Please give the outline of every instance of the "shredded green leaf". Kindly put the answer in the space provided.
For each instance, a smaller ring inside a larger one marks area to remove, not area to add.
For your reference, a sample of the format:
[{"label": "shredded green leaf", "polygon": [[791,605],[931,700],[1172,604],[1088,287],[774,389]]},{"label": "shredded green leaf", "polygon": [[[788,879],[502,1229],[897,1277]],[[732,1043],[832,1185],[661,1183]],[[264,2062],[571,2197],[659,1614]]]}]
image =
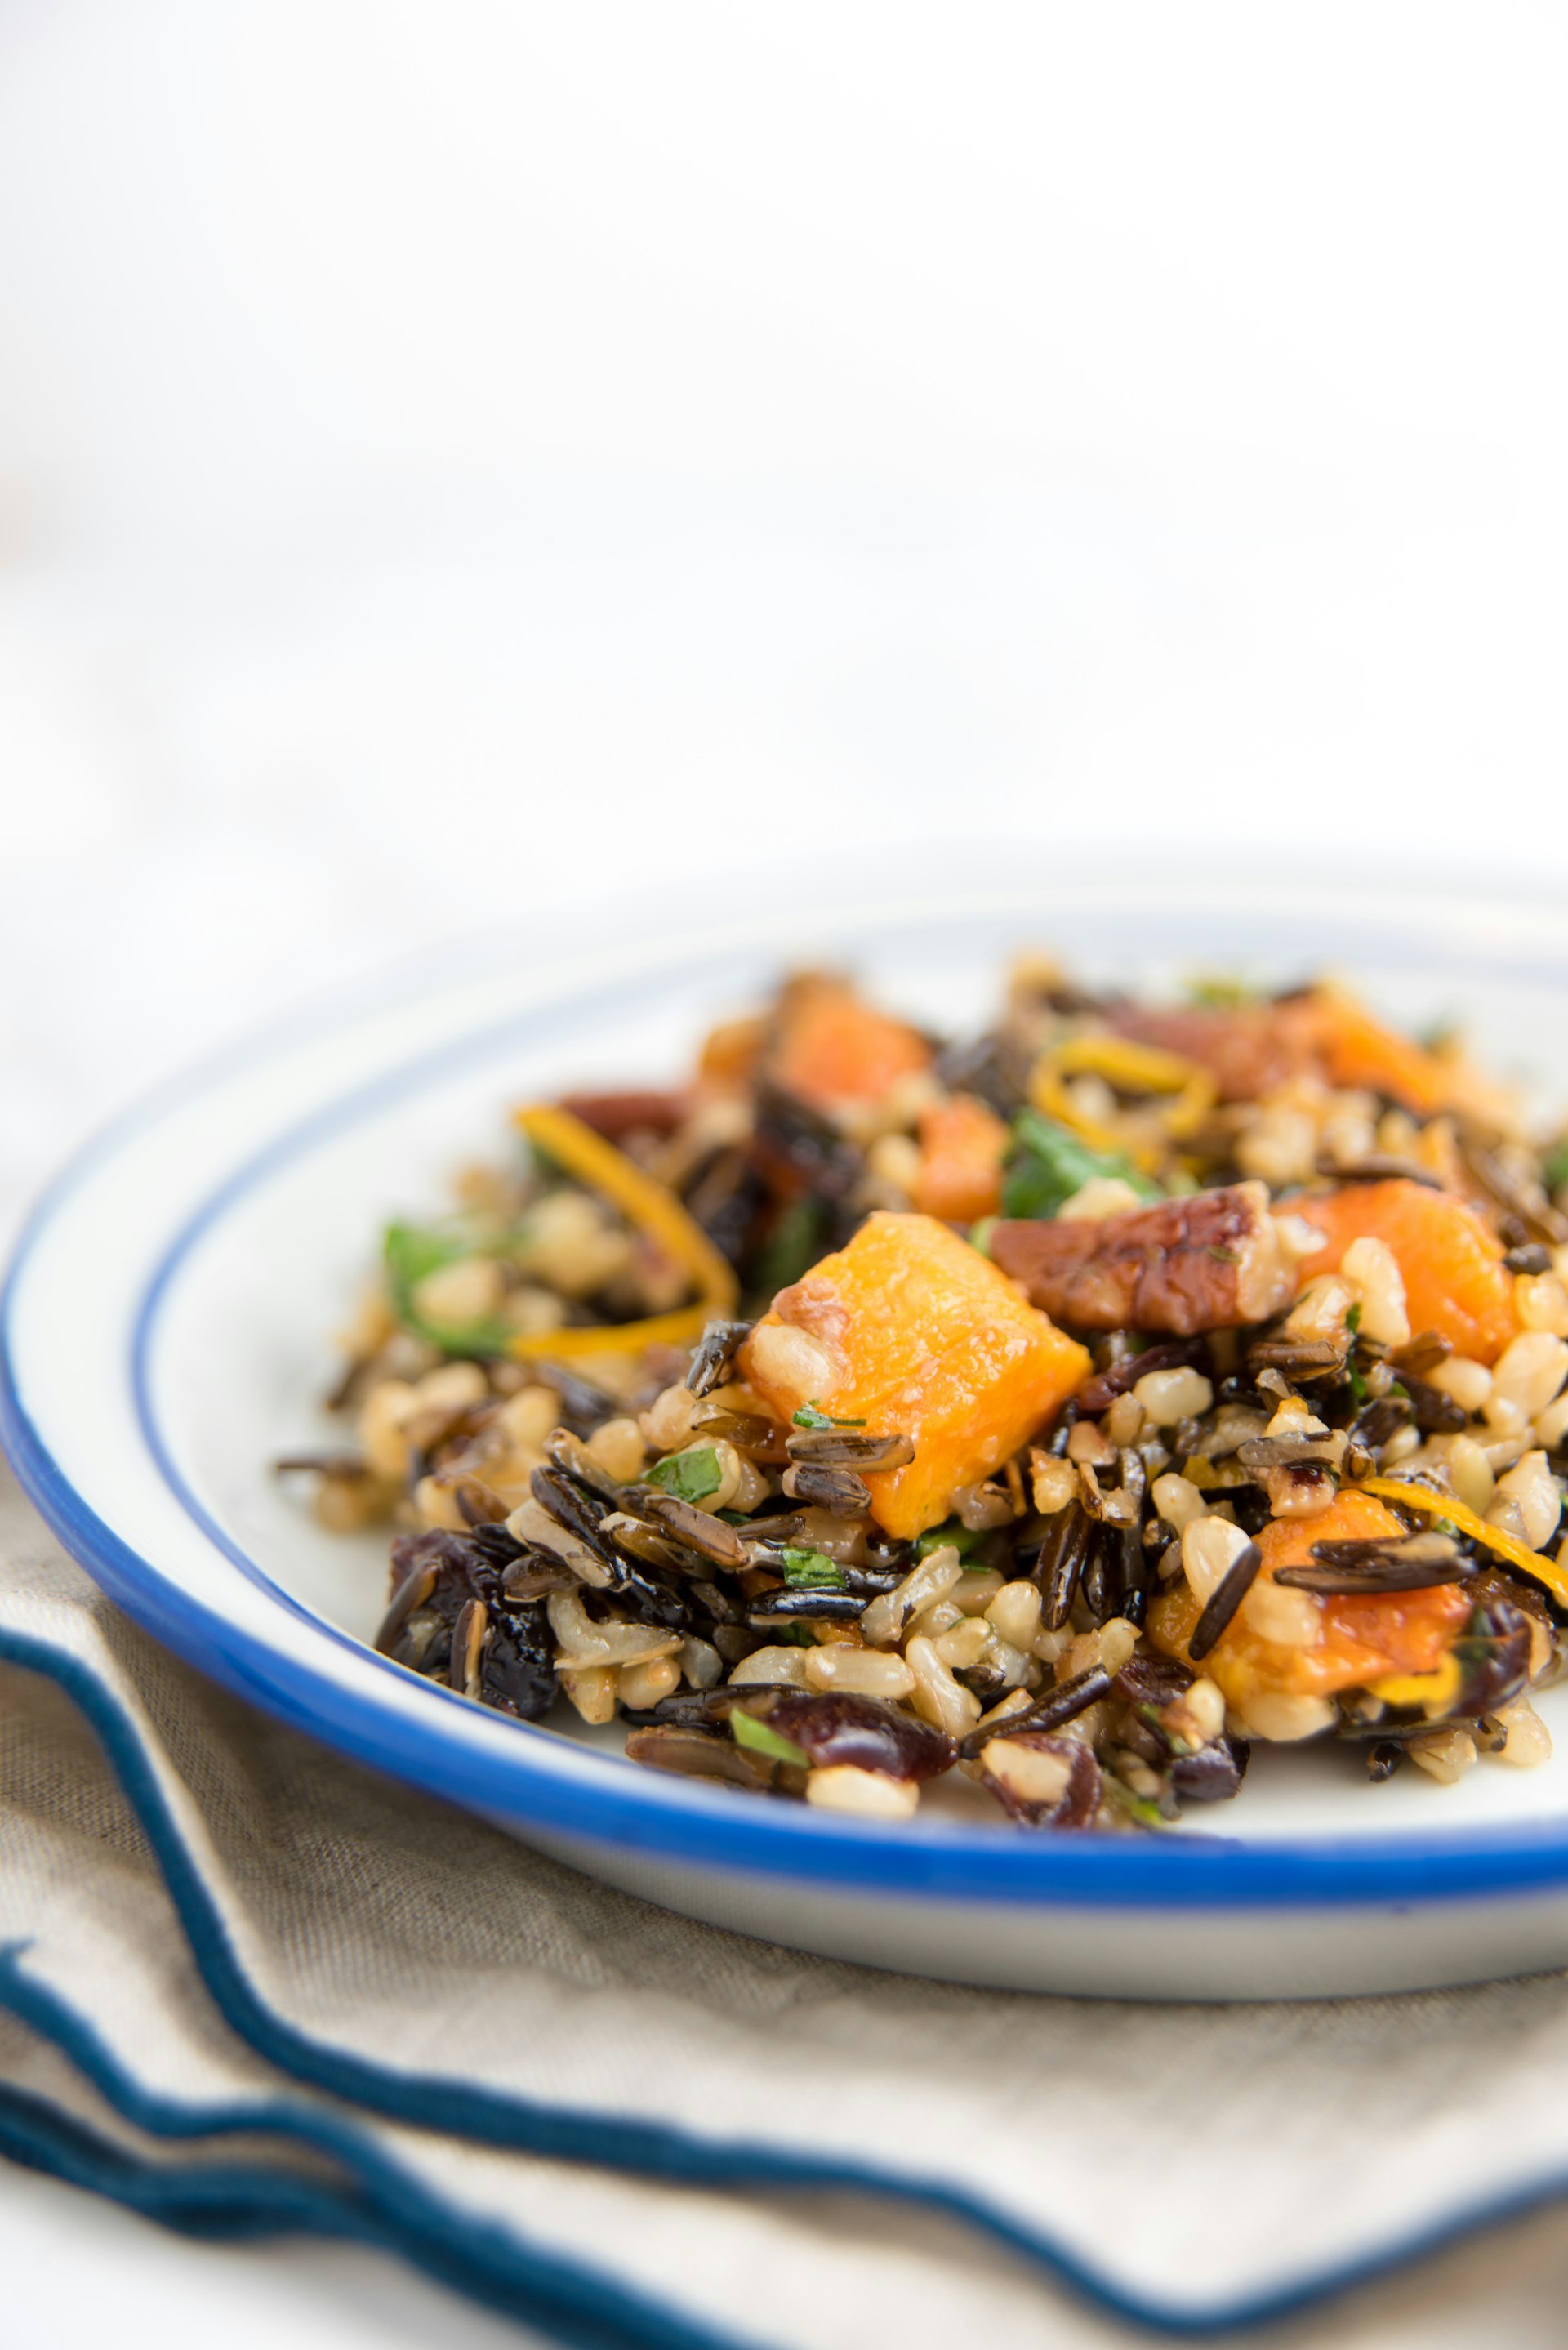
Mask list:
[{"label": "shredded green leaf", "polygon": [[923,1560],[938,1548],[950,1546],[958,1550],[961,1557],[973,1548],[980,1538],[979,1533],[964,1527],[959,1521],[954,1520],[930,1530],[918,1537],[915,1545],[917,1558]]},{"label": "shredded green leaf", "polygon": [[1132,1818],[1149,1829],[1158,1830],[1165,1828],[1168,1825],[1156,1803],[1137,1795],[1120,1780],[1107,1773],[1103,1783],[1105,1795]]},{"label": "shredded green leaf", "polygon": [[791,1589],[843,1589],[846,1579],[838,1565],[824,1554],[809,1548],[786,1546],[782,1555],[784,1581]]},{"label": "shredded green leaf", "polygon": [[453,1357],[487,1357],[505,1354],[510,1335],[506,1326],[494,1316],[463,1326],[434,1324],[418,1312],[413,1292],[428,1275],[476,1253],[471,1240],[458,1231],[393,1222],[384,1232],[383,1254],[393,1310],[405,1328]]},{"label": "shredded green leaf", "polygon": [[862,1428],[867,1424],[864,1419],[834,1418],[822,1411],[815,1401],[808,1401],[798,1408],[792,1416],[794,1424],[803,1430],[824,1430],[834,1428]]},{"label": "shredded green leaf", "polygon": [[971,1244],[982,1255],[990,1257],[992,1235],[997,1218],[993,1216],[986,1216],[971,1225],[968,1236]]},{"label": "shredded green leaf", "polygon": [[801,1747],[772,1730],[765,1722],[737,1706],[729,1716],[732,1733],[737,1743],[763,1756],[807,1769],[811,1767],[810,1757]]},{"label": "shredded green leaf", "polygon": [[1359,1332],[1363,1315],[1363,1306],[1361,1301],[1357,1300],[1353,1302],[1346,1311],[1345,1319],[1345,1326],[1353,1336]]},{"label": "shredded green leaf", "polygon": [[1549,1191],[1555,1192],[1568,1183],[1568,1135],[1546,1149],[1542,1161],[1542,1179],[1544,1186]]},{"label": "shredded green leaf", "polygon": [[1003,1179],[1003,1211],[1009,1218],[1052,1219],[1072,1196],[1096,1177],[1116,1178],[1128,1184],[1142,1201],[1158,1201],[1165,1195],[1122,1154],[1096,1150],[1061,1124],[1029,1107],[1019,1112],[1013,1121],[1013,1143]]},{"label": "shredded green leaf", "polygon": [[701,1446],[661,1459],[648,1473],[649,1481],[679,1499],[698,1505],[721,1488],[723,1477],[715,1448]]},{"label": "shredded green leaf", "polygon": [[1202,975],[1193,980],[1187,990],[1189,1002],[1196,1007],[1221,1009],[1241,1009],[1257,1003],[1262,1000],[1256,988],[1235,974],[1214,973]]},{"label": "shredded green leaf", "polygon": [[802,1278],[820,1254],[829,1211],[824,1202],[808,1194],[794,1201],[782,1211],[765,1243],[757,1271],[756,1284],[760,1294],[769,1297]]}]

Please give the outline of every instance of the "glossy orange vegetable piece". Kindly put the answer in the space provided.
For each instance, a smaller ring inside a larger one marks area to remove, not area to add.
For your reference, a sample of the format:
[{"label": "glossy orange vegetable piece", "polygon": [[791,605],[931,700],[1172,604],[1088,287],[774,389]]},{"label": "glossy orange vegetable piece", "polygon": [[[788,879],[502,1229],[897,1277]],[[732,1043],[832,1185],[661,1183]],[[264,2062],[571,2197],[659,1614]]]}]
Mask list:
[{"label": "glossy orange vegetable piece", "polygon": [[1323,987],[1311,996],[1315,1035],[1326,1076],[1335,1087],[1366,1089],[1390,1097],[1418,1116],[1430,1116],[1447,1106],[1454,1097],[1454,1075],[1443,1061],[1408,1038],[1383,1025],[1353,997],[1333,987]]},{"label": "glossy orange vegetable piece", "polygon": [[845,982],[811,974],[791,983],[781,1001],[778,1032],[770,1062],[770,1073],[784,1089],[822,1108],[850,1101],[880,1101],[899,1079],[927,1070],[933,1055],[929,1045],[918,1032],[867,1003]]},{"label": "glossy orange vegetable piece", "polygon": [[906,1433],[916,1447],[912,1462],[867,1476],[876,1519],[894,1536],[911,1538],[950,1516],[955,1491],[987,1477],[1064,1403],[1091,1370],[1090,1356],[1025,1300],[1016,1284],[945,1224],[923,1214],[873,1213],[846,1246],[780,1295],[741,1353],[742,1375],[779,1418],[785,1419],[808,1402],[835,1418],[862,1420],[871,1434]]},{"label": "glossy orange vegetable piece", "polygon": [[958,1094],[924,1112],[918,1124],[921,1158],[913,1194],[914,1205],[922,1212],[954,1222],[967,1223],[1001,1211],[1003,1161],[1009,1146],[1009,1129],[982,1101],[971,1095]]},{"label": "glossy orange vegetable piece", "polygon": [[1325,1195],[1289,1201],[1288,1207],[1324,1233],[1324,1245],[1301,1266],[1303,1279],[1337,1268],[1346,1247],[1358,1237],[1384,1240],[1396,1258],[1404,1280],[1412,1334],[1435,1330],[1449,1339],[1457,1352],[1490,1365],[1519,1331],[1511,1277],[1502,1262],[1503,1247],[1470,1206],[1456,1197],[1401,1178],[1380,1182],[1351,1184]]},{"label": "glossy orange vegetable piece", "polygon": [[[1266,1693],[1324,1697],[1392,1674],[1419,1674],[1435,1670],[1470,1617],[1472,1604],[1460,1586],[1448,1585],[1391,1594],[1307,1597],[1320,1617],[1317,1644],[1302,1648],[1259,1637],[1241,1617],[1234,1618],[1199,1669],[1217,1682],[1230,1703],[1245,1717],[1249,1697]],[[1328,1511],[1310,1518],[1272,1521],[1257,1538],[1264,1560],[1257,1581],[1270,1582],[1282,1566],[1308,1563],[1314,1542],[1402,1538],[1406,1530],[1389,1510],[1373,1497],[1354,1491],[1341,1494]],[[1148,1629],[1155,1645],[1183,1659],[1200,1606],[1183,1578],[1150,1609]]]}]

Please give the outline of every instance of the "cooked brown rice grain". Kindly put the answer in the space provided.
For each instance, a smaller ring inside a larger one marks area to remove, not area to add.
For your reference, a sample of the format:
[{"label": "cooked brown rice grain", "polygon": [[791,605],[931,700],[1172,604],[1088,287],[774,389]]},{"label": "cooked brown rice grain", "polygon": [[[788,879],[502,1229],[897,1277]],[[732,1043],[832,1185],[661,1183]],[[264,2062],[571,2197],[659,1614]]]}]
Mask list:
[{"label": "cooked brown rice grain", "polygon": [[1039,1633],[1043,1601],[1038,1586],[1029,1580],[1017,1580],[1004,1584],[989,1603],[984,1613],[999,1637],[1018,1648],[1027,1651]]},{"label": "cooked brown rice grain", "polygon": [[616,1690],[616,1669],[601,1666],[562,1668],[560,1674],[561,1688],[583,1721],[590,1726],[602,1726],[614,1720],[617,1708]]},{"label": "cooked brown rice grain", "polygon": [[805,1651],[805,1677],[808,1687],[822,1691],[840,1690],[892,1702],[908,1698],[915,1688],[914,1674],[901,1657],[881,1650],[835,1645]]},{"label": "cooked brown rice grain", "polygon": [[961,1740],[977,1724],[981,1711],[980,1700],[958,1682],[938,1655],[930,1640],[915,1636],[906,1645],[905,1659],[916,1680],[911,1701],[921,1717],[954,1739]]},{"label": "cooked brown rice grain", "polygon": [[1442,1784],[1454,1784],[1477,1761],[1476,1742],[1468,1731],[1447,1728],[1407,1742],[1407,1751],[1417,1764]]},{"label": "cooked brown rice grain", "polygon": [[667,1656],[649,1659],[640,1664],[618,1668],[617,1680],[617,1694],[619,1704],[631,1711],[646,1711],[678,1688],[681,1678],[680,1665],[674,1656]]},{"label": "cooked brown rice grain", "polygon": [[793,1646],[766,1646],[757,1648],[732,1668],[728,1682],[733,1686],[763,1685],[805,1688],[810,1686],[805,1663],[810,1652]]},{"label": "cooked brown rice grain", "polygon": [[584,1450],[618,1485],[632,1482],[640,1476],[646,1464],[647,1451],[638,1421],[628,1417],[618,1417],[607,1421],[586,1440]]},{"label": "cooked brown rice grain", "polygon": [[888,1645],[897,1640],[909,1617],[950,1594],[963,1574],[960,1554],[951,1544],[944,1544],[934,1550],[904,1577],[895,1589],[870,1601],[860,1618],[863,1638],[872,1645]]},{"label": "cooked brown rice grain", "polygon": [[814,1806],[872,1818],[906,1820],[913,1816],[919,1806],[920,1788],[916,1781],[900,1781],[849,1764],[835,1764],[812,1770],[806,1779],[805,1800]]},{"label": "cooked brown rice grain", "polygon": [[1070,1462],[1034,1449],[1030,1454],[1031,1491],[1034,1510],[1043,1516],[1050,1516],[1065,1508],[1075,1498],[1078,1483]]}]

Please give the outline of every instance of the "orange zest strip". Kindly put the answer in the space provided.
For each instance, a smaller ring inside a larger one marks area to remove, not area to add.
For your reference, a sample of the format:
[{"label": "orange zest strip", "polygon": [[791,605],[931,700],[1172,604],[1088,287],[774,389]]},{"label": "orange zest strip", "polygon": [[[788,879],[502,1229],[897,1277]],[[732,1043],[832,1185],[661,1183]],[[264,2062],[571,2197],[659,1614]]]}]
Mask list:
[{"label": "orange zest strip", "polygon": [[682,1345],[697,1341],[708,1321],[732,1314],[739,1294],[733,1269],[672,1193],[571,1113],[552,1105],[527,1105],[514,1112],[514,1121],[531,1143],[570,1175],[593,1189],[623,1212],[628,1221],[689,1272],[701,1295],[693,1305],[628,1323],[520,1335],[509,1341],[508,1352],[514,1357],[560,1358],[639,1350],[649,1344]]},{"label": "orange zest strip", "polygon": [[1549,1591],[1561,1603],[1568,1607],[1568,1573],[1561,1564],[1530,1550],[1517,1539],[1490,1525],[1457,1499],[1435,1492],[1428,1488],[1387,1478],[1375,1477],[1362,1481],[1356,1489],[1434,1518],[1442,1518]]},{"label": "orange zest strip", "polygon": [[[1090,1071],[1126,1089],[1174,1097],[1163,1114],[1166,1130],[1178,1139],[1194,1131],[1213,1104],[1217,1085],[1210,1072],[1180,1055],[1115,1036],[1086,1035],[1065,1041],[1042,1056],[1031,1077],[1030,1093],[1034,1106],[1079,1134],[1096,1149],[1123,1150],[1128,1148],[1120,1135],[1081,1114],[1063,1080],[1069,1076]],[[1147,1173],[1155,1162],[1155,1155],[1146,1149],[1133,1149],[1129,1154]]]}]

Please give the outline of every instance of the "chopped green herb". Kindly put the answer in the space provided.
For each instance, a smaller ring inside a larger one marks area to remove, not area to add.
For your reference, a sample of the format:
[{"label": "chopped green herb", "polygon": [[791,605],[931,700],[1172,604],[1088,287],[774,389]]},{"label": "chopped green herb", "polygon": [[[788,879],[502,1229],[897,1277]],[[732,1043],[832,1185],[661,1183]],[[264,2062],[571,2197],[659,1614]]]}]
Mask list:
[{"label": "chopped green herb", "polygon": [[1229,1264],[1236,1264],[1241,1262],[1240,1252],[1233,1247],[1222,1244],[1210,1244],[1207,1253],[1212,1259]]},{"label": "chopped green herb", "polygon": [[980,1539],[979,1532],[970,1530],[955,1520],[929,1531],[919,1537],[915,1544],[917,1558],[923,1560],[938,1548],[951,1546],[959,1551],[961,1557],[971,1550]]},{"label": "chopped green herb", "polygon": [[1147,1799],[1138,1796],[1120,1780],[1107,1773],[1103,1783],[1105,1795],[1135,1820],[1149,1829],[1163,1829],[1168,1824],[1157,1804]]},{"label": "chopped green herb", "polygon": [[865,1419],[836,1419],[822,1411],[815,1401],[808,1401],[798,1408],[792,1416],[794,1424],[803,1430],[824,1430],[834,1428],[863,1428],[866,1424]]},{"label": "chopped green herb", "polygon": [[992,1233],[998,1219],[992,1215],[980,1220],[971,1227],[968,1236],[971,1246],[983,1255],[990,1257]]},{"label": "chopped green herb", "polygon": [[1552,1193],[1568,1184],[1568,1136],[1564,1136],[1546,1150],[1542,1159],[1542,1178],[1544,1187]]},{"label": "chopped green herb", "polygon": [[383,1254],[393,1310],[406,1329],[453,1357],[489,1357],[505,1354],[511,1334],[504,1324],[493,1317],[462,1326],[434,1324],[419,1313],[413,1298],[418,1285],[430,1274],[476,1253],[472,1241],[460,1232],[394,1222],[385,1230]]},{"label": "chopped green herb", "polygon": [[818,1644],[815,1635],[808,1625],[802,1621],[788,1624],[769,1626],[768,1630],[768,1646],[781,1645],[812,1648]]},{"label": "chopped green herb", "polygon": [[1358,1410],[1366,1401],[1368,1390],[1366,1381],[1352,1357],[1347,1365],[1346,1375],[1354,1403]]},{"label": "chopped green herb", "polygon": [[786,1546],[782,1555],[784,1580],[791,1589],[843,1589],[846,1579],[838,1565],[824,1554],[809,1548]]},{"label": "chopped green herb", "polygon": [[663,1458],[648,1473],[649,1481],[677,1498],[699,1505],[722,1487],[722,1474],[715,1448],[701,1446]]},{"label": "chopped green herb", "polygon": [[1116,1178],[1128,1184],[1141,1200],[1154,1201],[1165,1195],[1122,1154],[1095,1150],[1064,1126],[1033,1109],[1023,1109],[1013,1120],[1013,1144],[1003,1179],[1003,1211],[1008,1217],[1043,1219],[1054,1217],[1064,1204],[1087,1182],[1096,1177]]},{"label": "chopped green herb", "polygon": [[756,1285],[761,1294],[770,1297],[801,1278],[821,1254],[828,1214],[826,1203],[807,1194],[782,1210],[763,1247],[756,1276]]},{"label": "chopped green herb", "polygon": [[737,1706],[730,1714],[732,1734],[737,1743],[761,1755],[806,1769],[811,1767],[810,1757],[801,1747],[772,1730],[765,1722]]},{"label": "chopped green herb", "polygon": [[1360,1300],[1352,1303],[1345,1314],[1345,1326],[1353,1336],[1360,1332],[1363,1315],[1363,1306]]},{"label": "chopped green herb", "polygon": [[1221,1009],[1240,1009],[1257,1004],[1261,1000],[1258,991],[1247,982],[1233,974],[1216,973],[1203,975],[1192,981],[1187,990],[1189,1002],[1196,1007]]}]

